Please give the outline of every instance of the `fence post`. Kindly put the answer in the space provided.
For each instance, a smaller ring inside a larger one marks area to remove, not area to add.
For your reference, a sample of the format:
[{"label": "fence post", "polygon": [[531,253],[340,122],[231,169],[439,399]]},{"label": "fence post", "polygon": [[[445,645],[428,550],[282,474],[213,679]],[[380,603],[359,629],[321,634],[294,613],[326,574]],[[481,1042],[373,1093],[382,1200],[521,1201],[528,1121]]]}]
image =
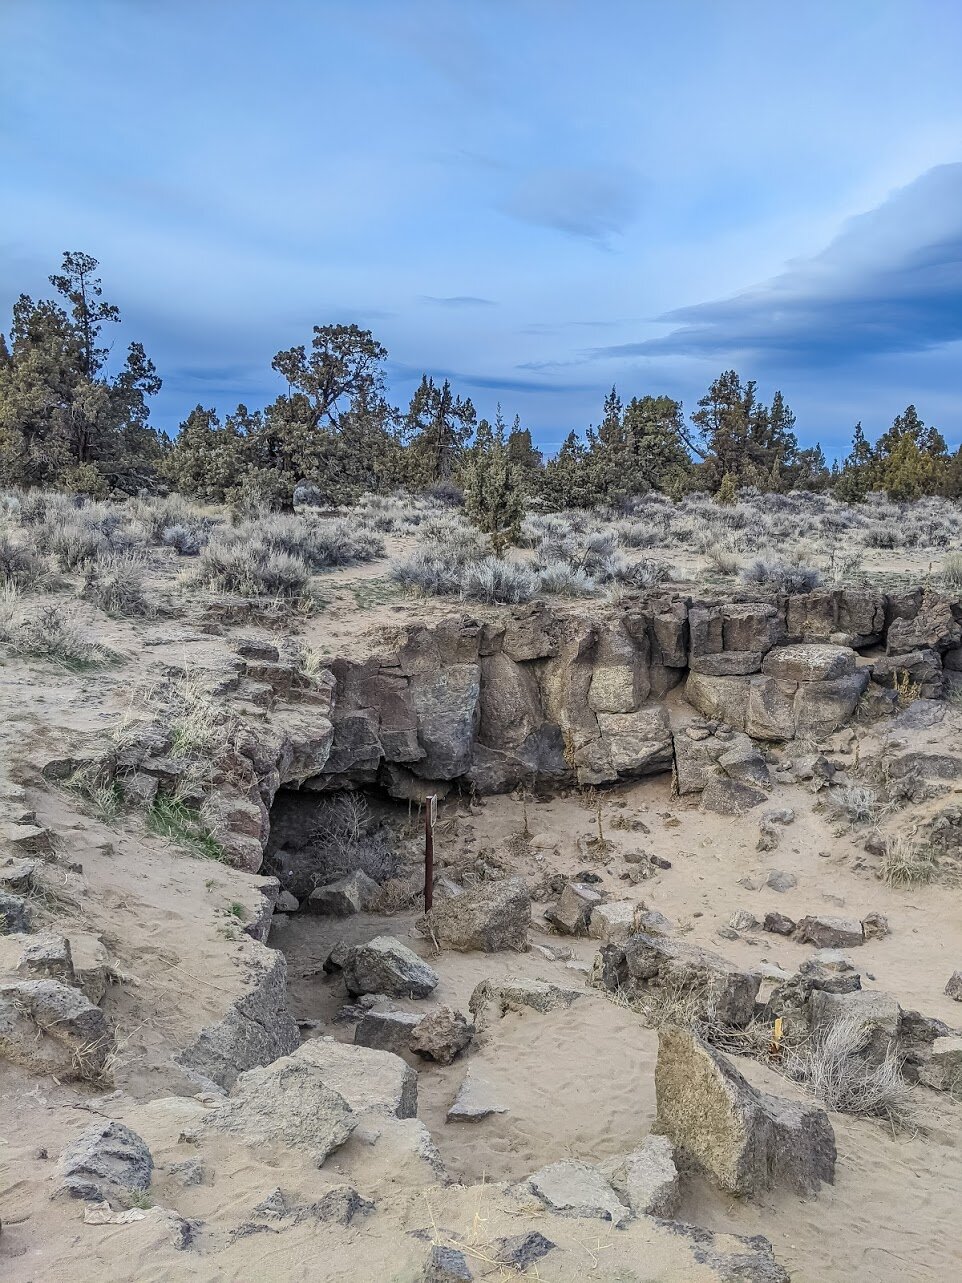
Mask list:
[{"label": "fence post", "polygon": [[425,850],[424,873],[424,906],[426,911],[431,909],[433,902],[433,884],[434,826],[437,816],[437,795],[432,795],[426,798],[425,815]]}]

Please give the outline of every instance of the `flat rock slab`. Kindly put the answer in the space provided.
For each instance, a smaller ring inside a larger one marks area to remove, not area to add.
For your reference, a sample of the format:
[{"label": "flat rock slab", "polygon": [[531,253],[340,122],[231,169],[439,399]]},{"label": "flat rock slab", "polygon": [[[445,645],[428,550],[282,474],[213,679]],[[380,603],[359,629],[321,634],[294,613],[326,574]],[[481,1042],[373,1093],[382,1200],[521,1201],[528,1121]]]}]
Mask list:
[{"label": "flat rock slab", "polygon": [[836,680],[856,671],[856,653],[849,647],[824,644],[795,644],[774,648],[769,651],[762,663],[762,672],[769,676],[789,681],[803,682]]},{"label": "flat rock slab", "polygon": [[448,1110],[446,1117],[446,1122],[478,1122],[494,1114],[503,1114],[508,1112],[508,1108],[498,1102],[489,1084],[481,1076],[469,1071],[460,1086],[455,1100]]},{"label": "flat rock slab", "polygon": [[566,987],[542,980],[518,978],[498,981],[488,980],[481,981],[475,988],[469,1000],[469,1009],[480,1022],[493,1009],[500,1018],[510,1011],[520,1011],[525,1008],[544,1014],[555,1009],[568,1007],[585,996],[585,990]]},{"label": "flat rock slab", "polygon": [[845,948],[864,944],[864,930],[859,920],[829,915],[808,915],[799,920],[795,929],[794,938],[801,943],[810,943],[819,948]]},{"label": "flat rock slab", "polygon": [[566,1160],[548,1165],[529,1177],[523,1185],[541,1201],[548,1210],[558,1215],[607,1221],[619,1227],[631,1219],[631,1211],[618,1197],[611,1185],[597,1168],[581,1162]]},{"label": "flat rock slab", "polygon": [[302,1044],[291,1059],[298,1058],[313,1068],[325,1084],[343,1097],[352,1111],[358,1114],[374,1111],[389,1114],[399,1118],[414,1118],[417,1113],[417,1072],[398,1056],[386,1051],[340,1043],[325,1037],[310,1040]]}]

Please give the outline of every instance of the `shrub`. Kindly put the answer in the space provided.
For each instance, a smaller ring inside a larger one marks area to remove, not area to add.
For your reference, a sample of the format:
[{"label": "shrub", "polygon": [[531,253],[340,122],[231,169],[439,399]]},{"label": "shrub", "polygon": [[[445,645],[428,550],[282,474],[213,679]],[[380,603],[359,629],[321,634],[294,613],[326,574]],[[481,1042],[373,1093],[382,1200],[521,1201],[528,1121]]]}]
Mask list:
[{"label": "shrub", "polygon": [[463,492],[453,481],[445,480],[436,483],[426,488],[425,494],[434,501],[448,508],[462,508],[465,503],[465,497]]},{"label": "shrub", "polygon": [[0,585],[10,585],[20,589],[36,588],[46,572],[44,562],[33,550],[16,541],[7,531],[0,529]]},{"label": "shrub", "polygon": [[537,575],[525,565],[500,560],[492,556],[468,564],[465,568],[461,591],[463,597],[491,604],[518,604],[530,601],[537,595],[539,585]]},{"label": "shrub", "polygon": [[197,555],[207,543],[209,538],[208,532],[203,527],[181,524],[179,523],[165,527],[160,536],[160,543],[164,546],[173,548],[182,556],[190,556]]},{"label": "shrub", "polygon": [[67,518],[58,518],[42,528],[39,539],[40,546],[53,555],[60,569],[65,571],[81,569],[94,562],[110,550],[110,542],[103,530],[79,514],[74,514]]},{"label": "shrub", "polygon": [[463,563],[438,550],[429,548],[417,550],[408,556],[391,562],[388,575],[393,582],[410,591],[433,596],[453,595],[460,591],[464,567]]},{"label": "shrub", "polygon": [[885,1117],[891,1124],[907,1123],[911,1113],[911,1090],[902,1078],[900,1065],[893,1051],[879,1062],[864,1055],[872,1030],[853,1016],[838,1020],[800,1049],[790,1053],[786,1066],[790,1076],[806,1083],[815,1097],[829,1109],[861,1117]]},{"label": "shrub", "polygon": [[703,553],[709,566],[720,574],[732,576],[738,574],[741,563],[740,555],[734,548],[721,544],[713,543],[706,546]]},{"label": "shrub", "polygon": [[650,548],[656,546],[660,541],[658,535],[649,524],[640,522],[624,523],[619,527],[618,536],[620,541],[623,546],[636,549],[641,548]]},{"label": "shrub", "polygon": [[879,819],[882,811],[877,792],[867,785],[849,784],[831,790],[828,796],[828,803],[834,812],[853,825]]},{"label": "shrub", "polygon": [[252,537],[240,538],[226,534],[211,540],[202,553],[198,579],[218,591],[250,596],[296,597],[305,594],[310,580],[310,569],[301,558],[279,551]]},{"label": "shrub", "polygon": [[950,588],[957,589],[962,588],[962,553],[951,553],[944,558],[941,569],[942,582]]},{"label": "shrub", "polygon": [[543,563],[538,571],[539,584],[542,591],[554,595],[581,597],[593,595],[597,590],[596,582],[583,569],[564,560],[557,560]]},{"label": "shrub", "polygon": [[108,651],[90,638],[82,618],[69,607],[47,605],[29,614],[9,631],[8,639],[15,652],[25,656],[53,660],[69,666],[84,666],[105,662],[110,656]]},{"label": "shrub", "polygon": [[81,594],[83,598],[109,614],[123,616],[152,615],[156,608],[146,595],[145,584],[146,563],[142,556],[110,553],[88,568]]},{"label": "shrub", "polygon": [[305,517],[273,514],[257,520],[244,522],[224,538],[263,544],[268,549],[299,558],[310,568],[320,570],[369,561],[384,554],[383,540],[371,531],[344,519],[309,519]]},{"label": "shrub", "polygon": [[638,589],[647,590],[667,581],[671,575],[670,569],[664,564],[651,560],[644,559],[634,563],[630,563],[620,577],[621,581]]},{"label": "shrub", "polygon": [[761,586],[788,595],[796,595],[811,592],[820,583],[820,573],[814,568],[772,559],[758,558],[742,569],[740,577],[744,584]]},{"label": "shrub", "polygon": [[933,849],[907,834],[894,834],[887,839],[880,869],[881,878],[891,886],[910,886],[931,882],[938,872],[938,857]]}]

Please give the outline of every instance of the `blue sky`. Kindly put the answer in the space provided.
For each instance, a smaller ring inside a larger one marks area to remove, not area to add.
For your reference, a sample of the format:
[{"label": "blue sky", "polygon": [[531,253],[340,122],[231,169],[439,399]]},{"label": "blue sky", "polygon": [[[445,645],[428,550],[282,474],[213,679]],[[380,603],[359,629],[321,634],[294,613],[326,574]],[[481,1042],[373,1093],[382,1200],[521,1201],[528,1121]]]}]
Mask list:
[{"label": "blue sky", "polygon": [[546,450],[598,418],[605,389],[681,396],[689,412],[715,373],[733,366],[768,393],[780,386],[797,414],[801,438],[843,454],[857,418],[873,436],[910,400],[956,444],[962,437],[962,6],[955,0],[538,0],[0,0],[0,308],[4,317],[19,291],[42,294],[64,248],[90,251],[126,321],[115,343],[141,338],[165,379],[153,420],[170,431],[194,404],[262,404],[278,392],[269,364],[275,350],[308,340],[313,323],[357,320],[388,346],[393,397],[405,403],[423,369],[447,377],[485,413],[517,411]]}]

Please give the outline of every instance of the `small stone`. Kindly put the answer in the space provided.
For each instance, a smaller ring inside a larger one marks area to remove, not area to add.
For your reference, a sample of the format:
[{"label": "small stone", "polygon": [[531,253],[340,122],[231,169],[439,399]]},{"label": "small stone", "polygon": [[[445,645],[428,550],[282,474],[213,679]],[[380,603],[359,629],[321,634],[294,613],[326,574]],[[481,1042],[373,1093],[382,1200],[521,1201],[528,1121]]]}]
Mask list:
[{"label": "small stone", "polygon": [[368,1011],[356,1026],[354,1038],[355,1044],[398,1054],[408,1051],[412,1035],[424,1017],[418,1013],[403,1011]]},{"label": "small stone", "polygon": [[794,889],[797,885],[797,879],[794,874],[778,870],[772,870],[768,875],[766,879],[766,884],[770,889],[779,893],[783,893],[789,890]]},{"label": "small stone", "polygon": [[787,916],[776,911],[767,913],[764,918],[762,926],[765,931],[785,936],[791,935],[796,929],[796,922]]},{"label": "small stone", "polygon": [[583,882],[568,882],[565,887],[557,904],[546,916],[560,932],[570,935],[584,935],[588,933],[588,921],[596,907],[601,905],[604,899],[604,895]]},{"label": "small stone", "polygon": [[759,921],[755,915],[748,910],[740,909],[734,912],[731,916],[728,924],[730,928],[737,932],[758,929],[760,925]]},{"label": "small stone", "polygon": [[945,986],[944,992],[951,998],[956,1001],[962,1002],[962,971],[954,971],[950,977]]},{"label": "small stone", "polygon": [[282,889],[279,893],[274,908],[275,913],[289,914],[299,912],[300,904],[296,897],[288,891]]},{"label": "small stone", "polygon": [[511,1268],[522,1274],[557,1246],[538,1231],[531,1231],[525,1234],[499,1238],[492,1246],[492,1255],[499,1265]]},{"label": "small stone", "polygon": [[409,1044],[411,1050],[418,1055],[442,1065],[448,1065],[471,1044],[476,1027],[461,1013],[448,1006],[441,1006],[422,1018],[410,1037]]},{"label": "small stone", "polygon": [[433,1245],[422,1278],[424,1283],[471,1283],[474,1277],[463,1252],[449,1246]]},{"label": "small stone", "polygon": [[632,1218],[630,1210],[618,1197],[611,1185],[598,1169],[582,1162],[563,1160],[544,1167],[528,1178],[524,1185],[551,1211],[557,1215],[604,1220],[620,1227]]},{"label": "small stone", "polygon": [[795,939],[802,943],[811,943],[820,948],[844,948],[864,944],[864,938],[861,921],[827,915],[810,915],[799,920],[794,933]]},{"label": "small stone", "polygon": [[878,911],[874,911],[861,920],[864,939],[880,939],[890,934],[890,929],[887,917]]}]

